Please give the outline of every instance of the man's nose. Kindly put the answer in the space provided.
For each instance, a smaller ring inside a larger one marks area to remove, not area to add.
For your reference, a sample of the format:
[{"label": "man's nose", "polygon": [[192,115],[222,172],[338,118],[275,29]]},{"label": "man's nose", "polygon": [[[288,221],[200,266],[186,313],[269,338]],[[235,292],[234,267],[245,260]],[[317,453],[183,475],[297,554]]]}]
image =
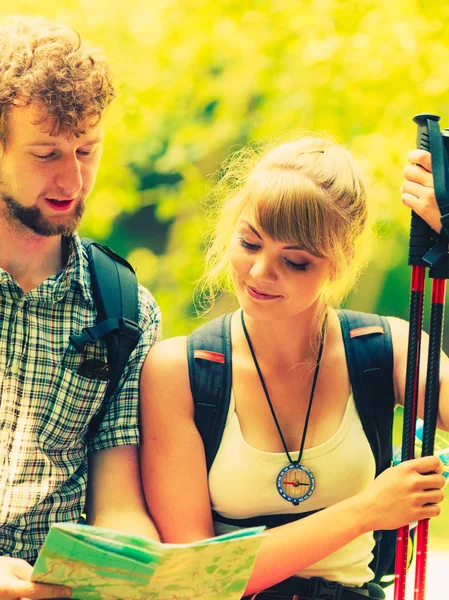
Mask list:
[{"label": "man's nose", "polygon": [[56,177],[55,182],[59,188],[59,192],[63,197],[58,199],[64,199],[68,200],[77,197],[81,191],[83,182],[80,164],[77,157],[71,157],[65,160],[60,163],[60,167]]}]

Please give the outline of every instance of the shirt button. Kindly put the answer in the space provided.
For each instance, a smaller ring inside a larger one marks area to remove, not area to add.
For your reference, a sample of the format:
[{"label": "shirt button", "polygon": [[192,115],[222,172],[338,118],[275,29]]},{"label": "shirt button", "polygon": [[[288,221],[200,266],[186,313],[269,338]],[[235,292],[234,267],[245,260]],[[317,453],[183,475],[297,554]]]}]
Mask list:
[{"label": "shirt button", "polygon": [[12,361],[10,365],[9,366],[9,370],[12,376],[13,375],[17,375],[19,372],[19,365],[18,360],[13,357],[12,356]]}]

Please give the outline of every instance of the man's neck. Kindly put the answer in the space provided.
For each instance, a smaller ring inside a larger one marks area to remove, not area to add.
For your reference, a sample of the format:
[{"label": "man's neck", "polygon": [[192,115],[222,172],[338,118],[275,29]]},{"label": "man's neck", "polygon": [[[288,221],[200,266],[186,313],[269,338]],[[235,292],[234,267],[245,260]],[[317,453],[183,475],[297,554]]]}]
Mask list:
[{"label": "man's neck", "polygon": [[0,267],[9,273],[17,282],[25,293],[38,286],[49,277],[55,274],[63,265],[63,260],[61,240],[61,236],[44,237],[28,231],[22,231],[14,230],[8,227],[6,232],[0,224]]}]

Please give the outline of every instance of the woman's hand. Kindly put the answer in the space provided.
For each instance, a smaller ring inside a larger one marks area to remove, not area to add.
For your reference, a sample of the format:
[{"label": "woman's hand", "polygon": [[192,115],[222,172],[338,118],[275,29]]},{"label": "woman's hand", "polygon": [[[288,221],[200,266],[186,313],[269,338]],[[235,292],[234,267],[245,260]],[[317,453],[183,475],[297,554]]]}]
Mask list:
[{"label": "woman's hand", "polygon": [[31,582],[30,578],[33,569],[26,561],[19,559],[7,557],[0,557],[0,600],[33,600],[70,597],[71,593],[70,588],[62,586],[36,583]]},{"label": "woman's hand", "polygon": [[404,462],[383,472],[368,488],[359,494],[360,506],[368,521],[366,530],[395,529],[419,520],[440,515],[441,509],[438,505],[444,498],[443,488],[445,484],[445,479],[442,474],[444,466],[440,459],[434,456],[430,456]]},{"label": "woman's hand", "polygon": [[403,204],[410,208],[429,224],[435,231],[439,233],[441,229],[440,213],[435,196],[433,176],[432,171],[431,156],[429,152],[423,150],[415,149],[409,154],[408,159],[410,164],[405,167],[404,172],[405,181],[401,185],[401,196]]}]

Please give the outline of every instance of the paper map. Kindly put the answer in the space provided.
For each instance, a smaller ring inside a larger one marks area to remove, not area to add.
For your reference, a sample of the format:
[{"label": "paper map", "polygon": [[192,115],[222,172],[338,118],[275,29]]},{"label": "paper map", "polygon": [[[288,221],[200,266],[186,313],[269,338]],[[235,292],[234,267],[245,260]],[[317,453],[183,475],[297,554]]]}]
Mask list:
[{"label": "paper map", "polygon": [[221,536],[189,544],[164,544],[135,536],[129,536],[105,529],[85,525],[57,524],[51,527],[33,570],[32,581],[62,584],[72,587],[74,599],[88,600],[240,600],[249,578],[262,537],[263,527],[242,530]]}]

